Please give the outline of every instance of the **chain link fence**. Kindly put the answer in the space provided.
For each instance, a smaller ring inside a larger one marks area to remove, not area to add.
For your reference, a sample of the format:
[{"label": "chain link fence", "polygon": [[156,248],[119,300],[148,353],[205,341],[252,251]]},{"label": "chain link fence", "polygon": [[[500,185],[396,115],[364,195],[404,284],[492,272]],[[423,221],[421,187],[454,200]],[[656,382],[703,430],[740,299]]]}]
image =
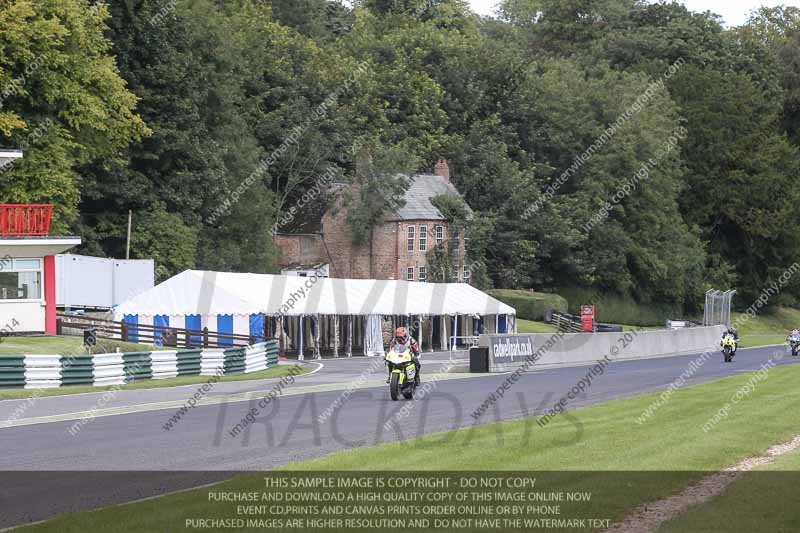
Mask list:
[{"label": "chain link fence", "polygon": [[707,291],[705,297],[704,318],[703,322],[704,326],[724,325],[730,328],[731,324],[731,307],[732,299],[736,291],[734,290],[728,290],[723,292],[715,289]]}]

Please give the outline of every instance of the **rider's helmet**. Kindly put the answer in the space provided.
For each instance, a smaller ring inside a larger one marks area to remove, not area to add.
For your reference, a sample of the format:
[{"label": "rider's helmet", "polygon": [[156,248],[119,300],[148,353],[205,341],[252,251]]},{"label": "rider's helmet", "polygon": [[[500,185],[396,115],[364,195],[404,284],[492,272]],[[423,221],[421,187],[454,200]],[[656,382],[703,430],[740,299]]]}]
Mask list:
[{"label": "rider's helmet", "polygon": [[731,327],[727,330],[727,334],[728,333],[732,335],[735,336],[736,332],[736,330],[732,327]]},{"label": "rider's helmet", "polygon": [[404,327],[398,327],[397,329],[396,327],[395,337],[397,342],[401,343],[405,343],[408,339],[408,332],[406,328]]},{"label": "rider's helmet", "polygon": [[800,335],[800,330],[796,329],[795,328],[792,332],[792,334],[793,336]]}]

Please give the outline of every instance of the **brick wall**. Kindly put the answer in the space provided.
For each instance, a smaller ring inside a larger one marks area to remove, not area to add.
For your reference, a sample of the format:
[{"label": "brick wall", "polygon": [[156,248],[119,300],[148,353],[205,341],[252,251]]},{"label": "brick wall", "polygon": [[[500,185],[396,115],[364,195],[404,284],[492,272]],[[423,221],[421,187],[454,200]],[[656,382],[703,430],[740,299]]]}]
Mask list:
[{"label": "brick wall", "polygon": [[274,242],[281,250],[279,262],[279,266],[284,267],[291,265],[304,264],[324,263],[328,262],[327,256],[325,252],[321,235],[301,235],[279,234],[274,237]]},{"label": "brick wall", "polygon": [[[335,216],[332,209],[325,214],[322,221],[323,232],[322,236],[306,235],[276,235],[275,242],[282,250],[280,265],[320,263],[331,263],[331,277],[359,279],[393,279],[408,280],[408,268],[413,268],[413,281],[419,281],[420,267],[427,267],[426,252],[436,245],[436,226],[442,226],[445,240],[452,238],[446,221],[417,221],[389,222],[373,228],[372,253],[368,244],[356,245],[352,242],[352,232],[346,221],[347,209],[340,206]],[[463,236],[459,239],[458,264],[463,273],[464,244]],[[425,250],[420,249],[420,231],[425,232],[426,240]],[[413,249],[409,251],[409,227],[413,227]]]}]

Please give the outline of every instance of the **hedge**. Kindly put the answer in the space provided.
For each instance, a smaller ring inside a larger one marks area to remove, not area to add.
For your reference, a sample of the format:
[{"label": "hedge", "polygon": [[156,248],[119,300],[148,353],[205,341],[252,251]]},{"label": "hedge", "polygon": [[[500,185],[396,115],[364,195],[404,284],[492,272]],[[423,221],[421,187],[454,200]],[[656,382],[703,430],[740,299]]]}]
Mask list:
[{"label": "hedge", "polygon": [[515,308],[517,313],[517,318],[536,321],[544,321],[547,313],[550,309],[562,312],[566,312],[568,307],[567,300],[556,294],[536,292],[531,292],[526,290],[508,289],[493,289],[485,291],[491,296],[502,302]]},{"label": "hedge", "polygon": [[641,326],[663,326],[668,319],[678,319],[684,316],[683,310],[680,306],[661,303],[646,303],[634,301],[633,297],[610,293],[599,293],[592,289],[571,287],[558,289],[559,293],[567,299],[569,312],[575,314],[579,314],[581,305],[595,303],[597,321],[605,323]]}]

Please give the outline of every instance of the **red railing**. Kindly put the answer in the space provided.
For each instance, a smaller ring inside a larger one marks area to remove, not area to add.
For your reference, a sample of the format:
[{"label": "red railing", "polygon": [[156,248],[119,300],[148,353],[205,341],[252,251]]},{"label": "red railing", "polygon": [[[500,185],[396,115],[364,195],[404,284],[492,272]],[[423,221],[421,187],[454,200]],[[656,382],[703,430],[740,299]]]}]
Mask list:
[{"label": "red railing", "polygon": [[53,206],[52,204],[0,204],[0,235],[5,236],[45,236],[49,234],[50,224]]}]

